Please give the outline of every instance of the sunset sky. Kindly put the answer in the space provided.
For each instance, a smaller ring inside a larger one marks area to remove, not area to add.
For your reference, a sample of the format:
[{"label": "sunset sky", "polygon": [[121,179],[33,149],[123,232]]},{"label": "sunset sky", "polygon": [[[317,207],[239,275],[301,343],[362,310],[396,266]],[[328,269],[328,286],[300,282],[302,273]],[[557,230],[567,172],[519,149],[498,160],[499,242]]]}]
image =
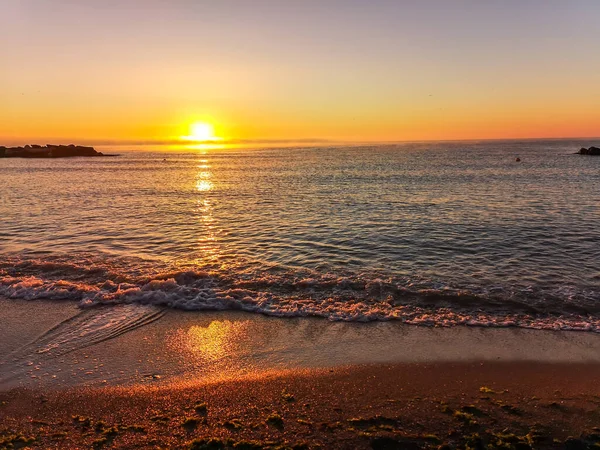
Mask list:
[{"label": "sunset sky", "polygon": [[223,140],[254,142],[299,140],[372,141],[443,139],[600,136],[600,1],[594,0],[471,0],[373,0],[163,0],[1,0],[0,9],[0,145],[48,141],[109,142],[171,141],[189,135],[191,123],[209,124]]}]

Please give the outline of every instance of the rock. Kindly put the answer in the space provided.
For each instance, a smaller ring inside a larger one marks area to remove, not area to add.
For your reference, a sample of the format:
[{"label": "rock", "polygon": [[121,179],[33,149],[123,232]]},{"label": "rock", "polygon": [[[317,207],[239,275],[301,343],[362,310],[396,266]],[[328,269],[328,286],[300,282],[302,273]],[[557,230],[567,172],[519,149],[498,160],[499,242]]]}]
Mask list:
[{"label": "rock", "polygon": [[397,440],[393,438],[389,437],[381,436],[383,437],[376,437],[370,441],[370,445],[373,450],[420,450],[421,448],[416,442]]},{"label": "rock", "polygon": [[596,156],[600,156],[600,148],[593,146],[592,146],[587,149],[582,147],[578,153],[578,154],[585,155]]},{"label": "rock", "polygon": [[54,145],[46,147],[50,150],[50,157],[62,157],[85,156],[100,156],[93,147],[75,146]]},{"label": "rock", "polygon": [[588,446],[583,440],[570,437],[565,440],[564,444],[564,448],[568,450],[585,450],[589,447]]},{"label": "rock", "polygon": [[93,147],[83,146],[77,146],[73,144],[67,145],[57,145],[47,144],[46,146],[36,145],[27,145],[23,147],[0,147],[0,157],[44,158],[75,157],[82,157],[105,156],[103,153],[96,151]]}]

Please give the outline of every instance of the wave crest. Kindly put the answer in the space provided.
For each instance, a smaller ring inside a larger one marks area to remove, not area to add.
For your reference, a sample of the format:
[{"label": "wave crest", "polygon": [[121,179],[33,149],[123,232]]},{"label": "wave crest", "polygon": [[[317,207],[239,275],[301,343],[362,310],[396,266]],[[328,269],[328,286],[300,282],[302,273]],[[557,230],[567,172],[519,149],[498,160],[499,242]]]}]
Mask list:
[{"label": "wave crest", "polygon": [[280,317],[322,317],[330,320],[358,322],[396,320],[409,324],[432,326],[452,326],[459,325],[504,327],[511,326],[542,329],[600,331],[600,312],[595,304],[596,293],[558,292],[515,292],[496,286],[488,289],[453,287],[433,280],[401,278],[392,279],[366,275],[348,276],[310,274],[288,271],[269,273],[228,272],[211,270],[143,270],[136,266],[135,270],[126,271],[127,264],[97,266],[93,264],[56,261],[18,260],[0,265],[0,295],[10,298],[68,300],[78,301],[81,307],[88,308],[96,305],[141,304],[188,310],[238,310]]}]

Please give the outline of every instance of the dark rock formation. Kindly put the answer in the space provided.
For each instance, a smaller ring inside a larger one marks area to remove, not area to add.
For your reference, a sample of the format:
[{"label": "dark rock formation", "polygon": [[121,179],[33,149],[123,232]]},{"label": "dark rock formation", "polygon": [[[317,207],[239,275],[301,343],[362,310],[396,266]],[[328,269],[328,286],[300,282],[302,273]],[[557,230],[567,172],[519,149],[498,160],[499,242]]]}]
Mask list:
[{"label": "dark rock formation", "polygon": [[34,145],[27,145],[23,147],[6,147],[0,146],[0,157],[12,157],[35,158],[48,158],[71,157],[79,157],[83,156],[87,157],[100,156],[107,156],[91,147],[71,145],[55,145],[47,144],[46,146]]},{"label": "dark rock formation", "polygon": [[585,155],[600,156],[600,148],[592,146],[593,147],[585,148],[581,148],[578,154]]}]

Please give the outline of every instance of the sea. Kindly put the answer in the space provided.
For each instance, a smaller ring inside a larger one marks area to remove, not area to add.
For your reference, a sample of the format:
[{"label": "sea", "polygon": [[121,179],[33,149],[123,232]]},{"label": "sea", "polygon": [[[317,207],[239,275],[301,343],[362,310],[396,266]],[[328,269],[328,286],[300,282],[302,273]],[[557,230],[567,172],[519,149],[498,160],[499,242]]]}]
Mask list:
[{"label": "sea", "polygon": [[599,143],[592,140],[524,140],[518,141],[415,142],[398,144],[275,148],[193,148],[179,149],[132,147],[111,148],[114,157],[49,159],[0,159],[0,296],[12,300],[58,300],[75,304],[84,312],[126,305],[133,311],[135,305],[153,305],[152,313],[119,319],[139,324],[154,320],[157,311],[172,310],[216,311],[231,310],[282,318],[311,317],[350,322],[391,321],[430,327],[483,326],[600,332],[600,158],[573,154],[581,148]]}]

